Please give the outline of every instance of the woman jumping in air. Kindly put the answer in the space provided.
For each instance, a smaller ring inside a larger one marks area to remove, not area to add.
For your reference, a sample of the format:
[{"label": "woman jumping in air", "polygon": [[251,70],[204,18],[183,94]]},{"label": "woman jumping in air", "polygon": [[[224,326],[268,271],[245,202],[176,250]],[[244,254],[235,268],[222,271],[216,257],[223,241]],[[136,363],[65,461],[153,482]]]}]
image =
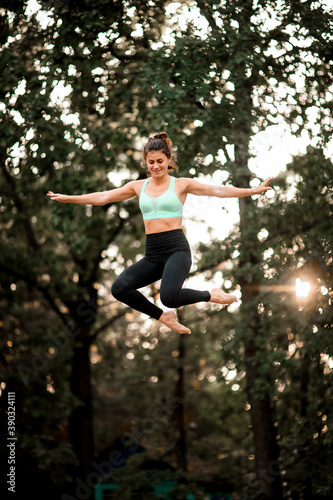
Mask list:
[{"label": "woman jumping in air", "polygon": [[176,167],[171,149],[172,143],[166,132],[161,132],[150,138],[144,148],[143,157],[148,169],[148,179],[132,181],[121,187],[107,191],[81,195],[68,195],[49,192],[48,196],[52,199],[63,203],[71,203],[93,205],[102,205],[130,199],[135,196],[139,199],[139,205],[143,215],[146,235],[146,250],[145,257],[128,268],[116,279],[112,286],[112,293],[114,297],[132,308],[148,315],[181,334],[190,334],[191,330],[179,323],[175,311],[164,311],[137,290],[161,279],[160,300],[167,308],[178,308],[182,306],[199,302],[210,302],[220,304],[230,304],[237,301],[237,297],[214,287],[211,292],[182,288],[191,266],[191,254],[189,245],[182,229],[183,207],[188,193],[199,196],[214,196],[219,198],[232,197],[240,198],[260,194],[273,188],[268,186],[272,178],[268,179],[257,188],[238,188],[230,186],[221,186],[202,184],[190,178],[175,178],[170,175]]}]

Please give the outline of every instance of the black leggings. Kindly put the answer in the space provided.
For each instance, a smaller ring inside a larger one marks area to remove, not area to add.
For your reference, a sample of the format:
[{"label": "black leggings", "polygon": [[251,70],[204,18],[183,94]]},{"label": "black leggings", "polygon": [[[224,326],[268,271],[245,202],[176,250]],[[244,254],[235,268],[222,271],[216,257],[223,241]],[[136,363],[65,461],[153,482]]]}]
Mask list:
[{"label": "black leggings", "polygon": [[189,304],[210,300],[210,293],[206,291],[200,291],[189,289],[181,289],[191,267],[191,254],[188,242],[182,230],[178,229],[161,233],[148,234],[146,240],[146,252],[145,257],[125,270],[113,283],[111,291],[115,298],[133,308],[154,318],[159,319],[163,311],[136,289],[144,287],[162,278],[160,289],[160,300],[166,307],[175,308]]}]

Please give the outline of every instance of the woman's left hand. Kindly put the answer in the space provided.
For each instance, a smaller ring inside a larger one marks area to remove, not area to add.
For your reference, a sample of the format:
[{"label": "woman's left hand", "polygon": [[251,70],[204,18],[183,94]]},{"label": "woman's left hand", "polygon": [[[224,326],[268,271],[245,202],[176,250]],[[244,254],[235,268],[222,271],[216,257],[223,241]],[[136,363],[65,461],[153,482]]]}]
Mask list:
[{"label": "woman's left hand", "polygon": [[273,188],[269,186],[269,183],[275,178],[273,177],[272,177],[261,183],[258,187],[254,188],[253,189],[253,194],[261,194],[269,190],[272,190]]}]

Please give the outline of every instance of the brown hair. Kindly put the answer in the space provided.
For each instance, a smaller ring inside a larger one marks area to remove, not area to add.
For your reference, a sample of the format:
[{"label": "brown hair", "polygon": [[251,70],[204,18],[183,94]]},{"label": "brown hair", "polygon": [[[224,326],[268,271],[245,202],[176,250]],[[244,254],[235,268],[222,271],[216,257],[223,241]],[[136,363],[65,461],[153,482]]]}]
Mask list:
[{"label": "brown hair", "polygon": [[[175,162],[176,160],[175,156],[172,151],[172,142],[167,133],[165,132],[160,132],[149,138],[148,141],[144,147],[143,152],[143,166],[146,166],[146,160],[148,152],[156,151],[160,151],[164,153],[171,161],[169,165],[168,171],[169,173],[178,168]],[[148,171],[147,175],[150,176],[150,174]]]}]

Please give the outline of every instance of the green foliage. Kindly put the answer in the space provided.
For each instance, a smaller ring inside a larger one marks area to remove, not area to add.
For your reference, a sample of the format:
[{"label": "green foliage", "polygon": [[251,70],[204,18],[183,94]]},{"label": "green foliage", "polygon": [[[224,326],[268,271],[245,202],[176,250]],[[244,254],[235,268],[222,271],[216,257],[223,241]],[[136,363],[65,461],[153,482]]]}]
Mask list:
[{"label": "green foliage", "polygon": [[[248,155],[249,135],[278,122],[281,115],[292,125],[294,132],[299,132],[305,127],[312,131],[316,120],[308,117],[307,109],[315,103],[324,111],[316,115],[321,123],[319,135],[324,140],[328,138],[330,98],[324,99],[328,86],[332,80],[332,63],[329,55],[332,48],[332,40],[330,26],[332,22],[332,11],[323,7],[316,9],[308,2],[279,2],[278,8],[271,1],[230,3],[199,1],[193,8],[194,20],[181,31],[176,25],[173,35],[167,43],[153,51],[142,70],[145,90],[153,90],[156,103],[149,112],[155,126],[162,122],[177,140],[180,157],[188,172],[192,167],[197,171],[213,171],[220,166],[218,153],[222,151],[233,182],[239,181],[238,176],[245,173],[236,158],[236,165],[227,147],[235,144],[240,154]],[[195,160],[209,153],[215,158],[208,168]],[[201,29],[196,17],[208,23],[208,32]],[[304,81],[304,86],[297,85],[295,74],[300,81]],[[324,50],[328,56],[323,61]],[[323,40],[327,43],[325,50]]]},{"label": "green foliage", "polygon": [[[329,222],[332,215],[332,199],[331,192],[333,169],[332,162],[325,157],[322,151],[309,149],[306,155],[296,157],[293,163],[289,165],[289,172],[296,177],[294,198],[289,201],[283,200],[282,191],[275,204],[281,204],[281,210],[277,210],[274,202],[266,211],[272,221],[265,246],[275,250],[267,264],[274,276],[271,280],[271,289],[283,290],[278,298],[272,294],[266,297],[263,316],[271,309],[273,316],[279,315],[281,319],[280,329],[274,325],[276,342],[284,346],[285,352],[283,358],[279,360],[280,367],[276,382],[280,386],[277,398],[280,421],[284,458],[288,462],[287,473],[288,484],[296,489],[304,486],[304,477],[308,477],[313,491],[319,493],[326,486],[331,489],[330,475],[325,465],[331,452],[328,421],[331,410],[331,398],[328,396],[332,382],[331,378],[330,359],[333,347],[329,332],[332,326],[331,296],[332,292],[332,250],[333,234]],[[312,284],[309,297],[295,299],[293,286],[297,277]],[[312,474],[314,462],[318,464],[317,475]],[[289,220],[294,220],[296,224],[290,225]]]},{"label": "green foliage", "polygon": [[[135,117],[138,98],[134,76],[148,46],[159,35],[163,17],[162,2],[150,4],[99,1],[79,2],[59,2],[50,6],[49,2],[40,2],[41,10],[30,14],[25,3],[5,5],[1,13],[1,19],[6,28],[2,33],[1,63],[2,82],[0,95],[2,128],[0,141],[1,171],[0,189],[1,232],[0,239],[1,303],[3,351],[1,382],[12,391],[27,386],[27,390],[21,392],[21,407],[25,409],[19,424],[20,434],[19,446],[25,454],[27,464],[30,456],[39,469],[58,483],[69,479],[64,470],[69,462],[88,468],[93,447],[88,431],[81,427],[81,433],[88,438],[82,445],[83,455],[75,457],[69,450],[73,443],[76,454],[81,447],[73,442],[72,429],[91,424],[92,414],[84,423],[76,409],[81,404],[89,412],[90,380],[79,373],[84,363],[89,366],[89,346],[97,334],[124,314],[116,308],[107,309],[109,298],[98,297],[96,282],[103,282],[104,272],[100,266],[102,262],[112,276],[118,260],[116,239],[121,231],[130,248],[129,234],[137,235],[138,208],[129,202],[125,209],[110,207],[87,209],[81,206],[58,205],[49,201],[46,196],[48,190],[71,193],[105,190],[112,186],[107,177],[108,172],[126,171],[128,180],[142,175],[137,156]],[[140,36],[132,34],[140,18],[145,27]],[[108,258],[109,246],[113,257]],[[69,473],[75,473],[72,466]]]},{"label": "green foliage", "polygon": [[[253,353],[258,375],[251,392],[258,400],[269,394],[274,403],[275,417],[278,423],[282,467],[286,472],[286,488],[297,497],[297,492],[311,491],[313,495],[325,496],[330,494],[332,486],[327,465],[332,452],[329,417],[332,410],[330,392],[332,385],[331,357],[333,347],[330,333],[332,326],[332,246],[333,236],[330,221],[332,214],[332,163],[321,151],[309,148],[306,154],[297,156],[288,167],[289,186],[285,184],[285,178],[276,180],[276,195],[266,207],[259,210],[256,225],[262,256],[260,266],[262,279],[252,282],[258,291],[241,311],[241,321],[229,346],[230,357],[236,359],[235,352],[239,347],[239,341],[247,343],[252,339],[252,329],[257,330],[256,349]],[[297,297],[295,293],[295,279],[310,283],[311,289],[308,297]],[[248,321],[252,309],[257,310],[257,316],[252,323]],[[262,237],[261,228],[266,228],[266,235]],[[294,195],[290,198],[291,187]],[[315,463],[317,472],[313,474]]]}]

